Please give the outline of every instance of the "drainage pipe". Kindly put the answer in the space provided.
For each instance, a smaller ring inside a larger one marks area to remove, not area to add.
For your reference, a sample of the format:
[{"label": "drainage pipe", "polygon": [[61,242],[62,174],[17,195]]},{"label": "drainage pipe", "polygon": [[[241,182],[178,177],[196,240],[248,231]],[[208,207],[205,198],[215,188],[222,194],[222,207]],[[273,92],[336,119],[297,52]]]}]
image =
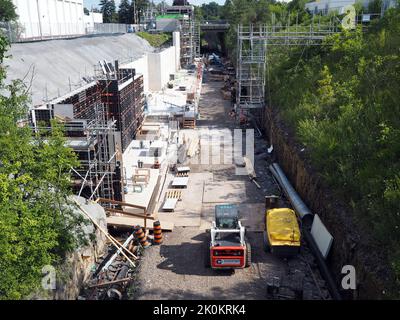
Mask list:
[{"label": "drainage pipe", "polygon": [[280,167],[277,163],[273,163],[269,168],[273,175],[281,186],[294,209],[299,215],[301,219],[305,224],[310,225],[313,219],[313,215],[311,211],[302,200],[289,181]]},{"label": "drainage pipe", "polygon": [[341,296],[336,286],[336,284],[326,263],[314,239],[309,230],[314,217],[311,211],[302,200],[289,181],[280,167],[277,163],[273,163],[269,168],[273,175],[281,186],[296,212],[297,212],[304,223],[302,232],[310,248],[313,253],[320,271],[328,286],[330,293],[334,300],[341,300]]}]

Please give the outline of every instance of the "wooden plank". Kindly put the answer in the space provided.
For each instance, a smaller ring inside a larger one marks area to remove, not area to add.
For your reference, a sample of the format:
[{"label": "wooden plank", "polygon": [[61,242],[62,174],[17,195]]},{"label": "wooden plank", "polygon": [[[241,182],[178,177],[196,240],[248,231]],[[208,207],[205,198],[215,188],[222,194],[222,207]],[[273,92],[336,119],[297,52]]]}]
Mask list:
[{"label": "wooden plank", "polygon": [[174,211],[175,208],[178,200],[177,198],[167,198],[164,203],[164,204],[162,208],[163,211]]},{"label": "wooden plank", "polygon": [[[111,216],[106,218],[107,224],[110,225],[122,227],[133,227],[137,225],[139,225],[143,226],[143,219],[133,217]],[[172,231],[174,228],[174,223],[160,219],[160,223],[162,228],[162,230],[168,231]],[[147,229],[152,230],[153,228],[153,224],[149,224],[151,225],[147,227]]]},{"label": "wooden plank", "polygon": [[175,177],[172,182],[172,187],[179,187],[186,188],[188,184],[188,177]]},{"label": "wooden plank", "polygon": [[138,205],[136,205],[128,203],[115,200],[108,199],[102,198],[98,198],[98,202],[106,203],[117,204],[122,206],[126,206],[141,209],[146,210],[146,207]]},{"label": "wooden plank", "polygon": [[121,210],[110,208],[105,208],[105,210],[110,212],[119,213],[136,217],[150,219],[150,220],[154,220],[154,218],[152,216],[139,214],[137,213],[133,213]]},{"label": "wooden plank", "polygon": [[129,282],[133,280],[133,278],[132,277],[128,277],[130,278],[126,278],[112,281],[105,282],[98,284],[91,285],[87,288],[94,288],[106,286],[119,283],[125,282]]}]

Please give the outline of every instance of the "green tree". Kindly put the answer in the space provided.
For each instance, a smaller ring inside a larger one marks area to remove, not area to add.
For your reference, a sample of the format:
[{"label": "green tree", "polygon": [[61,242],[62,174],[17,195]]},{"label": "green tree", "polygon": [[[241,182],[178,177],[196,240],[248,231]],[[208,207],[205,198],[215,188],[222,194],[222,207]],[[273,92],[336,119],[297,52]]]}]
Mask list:
[{"label": "green tree", "polygon": [[142,20],[148,7],[150,6],[150,2],[147,0],[133,0],[131,6],[131,10],[132,14],[134,17],[134,23],[140,23]]},{"label": "green tree", "polygon": [[17,18],[17,15],[15,11],[15,7],[12,2],[11,0],[0,0],[0,21],[9,21],[13,20]]},{"label": "green tree", "polygon": [[112,23],[117,21],[116,6],[115,1],[113,0],[101,0],[100,3],[100,10],[103,15],[103,22],[106,23]]},{"label": "green tree", "polygon": [[121,23],[128,24],[132,23],[133,19],[131,11],[131,5],[129,1],[127,0],[122,0],[119,6],[118,17],[118,22]]},{"label": "green tree", "polygon": [[206,4],[202,4],[201,9],[203,17],[206,20],[219,20],[221,17],[221,12],[222,6],[218,5],[216,2],[212,1],[212,2]]},{"label": "green tree", "polygon": [[0,267],[2,275],[0,279],[0,299],[21,299],[40,289],[42,275],[41,270],[46,265],[52,265],[56,267],[61,263],[67,253],[85,242],[81,226],[83,218],[72,213],[67,198],[71,194],[70,183],[70,169],[79,165],[71,148],[66,147],[62,129],[56,122],[51,132],[33,134],[31,129],[26,125],[26,120],[29,100],[25,93],[27,88],[22,82],[16,80],[9,84],[4,83],[6,72],[3,61],[8,44],[0,33],[0,191]]}]

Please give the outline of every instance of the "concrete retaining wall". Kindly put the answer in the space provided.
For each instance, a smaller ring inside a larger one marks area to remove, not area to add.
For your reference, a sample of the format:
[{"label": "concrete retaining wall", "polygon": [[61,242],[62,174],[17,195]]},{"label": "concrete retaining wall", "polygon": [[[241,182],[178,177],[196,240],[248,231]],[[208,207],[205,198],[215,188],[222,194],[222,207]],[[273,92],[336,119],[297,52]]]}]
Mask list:
[{"label": "concrete retaining wall", "polygon": [[172,46],[162,51],[157,53],[148,53],[149,77],[149,89],[153,91],[159,91],[166,85],[169,80],[169,75],[176,73],[176,50],[174,46]]},{"label": "concrete retaining wall", "polygon": [[143,76],[144,90],[145,94],[149,89],[149,74],[148,55],[146,54],[134,61],[123,65],[123,67],[135,68],[136,74],[142,74]]}]

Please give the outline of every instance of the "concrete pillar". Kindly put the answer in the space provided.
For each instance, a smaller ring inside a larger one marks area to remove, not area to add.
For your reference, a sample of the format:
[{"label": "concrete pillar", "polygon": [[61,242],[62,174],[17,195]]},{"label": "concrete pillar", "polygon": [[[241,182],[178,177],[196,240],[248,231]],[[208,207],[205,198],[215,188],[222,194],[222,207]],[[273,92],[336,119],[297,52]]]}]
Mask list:
[{"label": "concrete pillar", "polygon": [[181,68],[180,63],[180,33],[179,31],[175,31],[174,33],[173,31],[173,45],[175,48],[175,70],[177,71]]}]

